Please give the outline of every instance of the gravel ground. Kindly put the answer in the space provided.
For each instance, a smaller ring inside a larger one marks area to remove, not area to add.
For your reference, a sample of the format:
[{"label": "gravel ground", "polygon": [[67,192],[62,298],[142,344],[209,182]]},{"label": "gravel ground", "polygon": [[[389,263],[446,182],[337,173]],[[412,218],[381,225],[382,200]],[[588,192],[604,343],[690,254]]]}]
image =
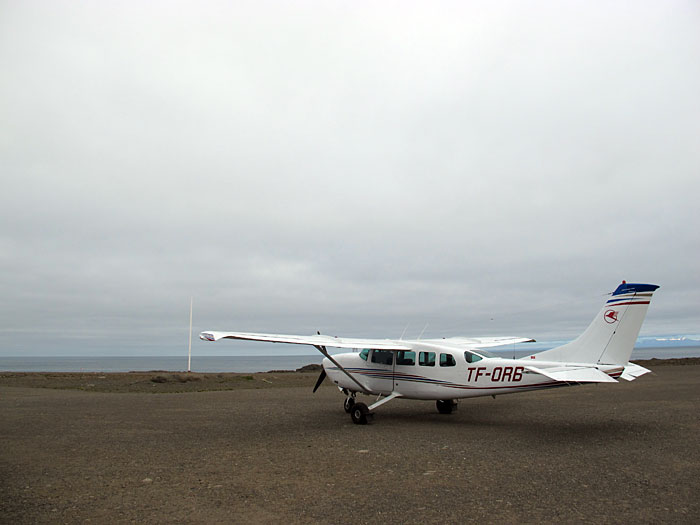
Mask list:
[{"label": "gravel ground", "polygon": [[95,387],[35,388],[36,375],[25,375],[24,383],[5,374],[0,380],[0,523],[163,523],[334,523],[597,522],[700,522],[700,365],[654,366],[651,374],[631,383],[593,385],[462,401],[453,415],[438,415],[432,402],[397,400],[380,408],[372,425],[354,426],[342,409],[342,394],[327,384],[311,395],[316,374],[256,374],[254,379],[230,379],[232,390],[149,394],[169,382],[148,384],[146,393],[112,393],[88,391]]}]

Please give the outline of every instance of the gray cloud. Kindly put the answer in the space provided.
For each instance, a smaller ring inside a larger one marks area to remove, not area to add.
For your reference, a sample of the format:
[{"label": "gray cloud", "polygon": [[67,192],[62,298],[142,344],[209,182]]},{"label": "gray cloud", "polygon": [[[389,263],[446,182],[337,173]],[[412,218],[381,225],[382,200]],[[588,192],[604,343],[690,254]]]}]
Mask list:
[{"label": "gray cloud", "polygon": [[698,333],[698,196],[700,165],[700,42],[697,5],[683,2],[586,4],[398,3],[351,5],[340,3],[89,3],[6,4],[0,22],[0,121],[0,192],[1,353],[176,353],[186,335],[189,298],[195,296],[195,329],[232,329],[397,337],[409,322],[408,336],[417,335],[428,321],[426,336],[512,334],[543,338],[573,337],[597,311],[603,298],[622,278],[662,284],[643,329],[644,333]]}]

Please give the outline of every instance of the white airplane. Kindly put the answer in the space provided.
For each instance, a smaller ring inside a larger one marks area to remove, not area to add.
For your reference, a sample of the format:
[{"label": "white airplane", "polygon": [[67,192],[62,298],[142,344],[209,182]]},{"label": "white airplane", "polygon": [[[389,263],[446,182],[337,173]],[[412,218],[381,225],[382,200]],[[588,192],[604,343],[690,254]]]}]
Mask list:
[{"label": "white airplane", "polygon": [[[449,338],[421,340],[355,339],[318,335],[305,336],[236,332],[201,332],[201,340],[238,339],[314,346],[324,355],[322,372],[314,388],[314,393],[327,376],[346,396],[344,407],[356,424],[366,424],[378,407],[396,398],[435,400],[439,413],[448,414],[455,410],[457,399],[484,396],[491,396],[586,383],[615,382],[619,378],[631,381],[650,371],[628,361],[630,357],[653,293],[659,286],[650,284],[633,284],[623,281],[611,295],[587,329],[575,340],[561,346],[517,359],[504,358],[487,352],[484,348],[535,341],[529,338],[511,337]],[[379,396],[370,406],[355,400],[358,393]],[[330,355],[327,347],[354,349],[356,352]]]}]

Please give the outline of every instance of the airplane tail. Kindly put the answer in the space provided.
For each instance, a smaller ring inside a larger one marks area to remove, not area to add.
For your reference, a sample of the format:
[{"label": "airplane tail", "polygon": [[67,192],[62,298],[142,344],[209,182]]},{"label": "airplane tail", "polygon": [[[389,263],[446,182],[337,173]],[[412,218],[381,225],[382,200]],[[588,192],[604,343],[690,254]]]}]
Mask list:
[{"label": "airplane tail", "polygon": [[619,365],[627,365],[644,319],[653,293],[659,286],[651,284],[634,284],[623,281],[612,294],[599,313],[585,331],[575,340],[562,346],[532,355],[528,359],[574,363],[589,363]]}]

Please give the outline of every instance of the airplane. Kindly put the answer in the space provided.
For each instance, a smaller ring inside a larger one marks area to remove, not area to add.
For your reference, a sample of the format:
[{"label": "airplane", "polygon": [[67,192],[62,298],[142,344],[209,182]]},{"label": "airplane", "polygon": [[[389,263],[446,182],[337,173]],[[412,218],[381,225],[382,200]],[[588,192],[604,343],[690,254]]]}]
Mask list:
[{"label": "airplane", "polygon": [[[200,334],[200,339],[207,341],[231,339],[310,345],[323,354],[322,370],[313,391],[314,393],[327,376],[345,396],[344,408],[355,424],[367,424],[379,407],[397,398],[435,400],[438,413],[450,415],[457,407],[457,399],[498,395],[590,383],[615,383],[620,378],[631,381],[651,371],[629,361],[653,293],[659,285],[621,282],[584,332],[576,339],[561,346],[515,359],[497,356],[484,349],[505,345],[535,341],[525,337],[454,337],[438,339],[408,340],[341,338],[318,334],[309,336],[237,332],[206,331]],[[377,396],[377,400],[369,405],[355,400],[358,393]],[[330,355],[328,347],[355,350],[354,352]]]}]

